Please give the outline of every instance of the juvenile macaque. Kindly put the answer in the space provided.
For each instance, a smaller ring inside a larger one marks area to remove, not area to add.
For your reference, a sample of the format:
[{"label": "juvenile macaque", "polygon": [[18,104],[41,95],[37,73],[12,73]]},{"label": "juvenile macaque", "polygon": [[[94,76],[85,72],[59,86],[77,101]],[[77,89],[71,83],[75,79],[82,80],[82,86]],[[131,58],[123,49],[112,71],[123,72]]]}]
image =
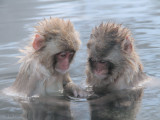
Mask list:
[{"label": "juvenile macaque", "polygon": [[103,24],[103,23],[99,25],[100,26],[94,28],[91,34],[90,39],[87,45],[88,49],[88,54],[89,54],[88,58],[87,73],[87,79],[86,81],[88,85],[93,87],[94,92],[99,94],[103,94],[111,91],[132,88],[136,86],[142,81],[148,77],[143,73],[143,67],[134,47],[134,40],[130,32],[127,28],[121,26],[121,25],[109,22],[110,23]]},{"label": "juvenile macaque", "polygon": [[63,19],[55,18],[49,18],[51,19],[46,19],[40,22],[39,22],[38,26],[35,27],[36,29],[32,44],[26,47],[26,49],[21,52],[25,52],[26,56],[25,56],[19,61],[22,63],[18,74],[16,80],[13,84],[9,89],[10,92],[17,93],[20,95],[32,96],[33,95],[55,95],[57,92],[58,94],[64,90],[65,90],[72,93],[71,94],[75,96],[75,97],[80,96],[80,97],[84,95],[84,92],[71,81],[70,77],[68,72],[70,64],[72,61],[74,57],[76,52],[79,48],[80,44],[79,36],[77,32],[75,30],[72,23],[69,21],[64,21]]}]

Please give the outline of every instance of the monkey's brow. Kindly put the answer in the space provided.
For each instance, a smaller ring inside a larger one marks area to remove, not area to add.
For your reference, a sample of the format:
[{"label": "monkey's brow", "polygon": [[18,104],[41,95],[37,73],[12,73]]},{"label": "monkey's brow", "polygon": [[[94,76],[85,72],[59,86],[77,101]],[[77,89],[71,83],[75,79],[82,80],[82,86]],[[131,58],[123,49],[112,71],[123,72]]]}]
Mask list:
[{"label": "monkey's brow", "polygon": [[109,60],[105,60],[101,58],[102,59],[97,59],[93,57],[88,58],[88,61],[92,61],[99,62],[104,61],[105,62],[109,62]]},{"label": "monkey's brow", "polygon": [[56,54],[57,55],[64,52],[64,53],[67,52],[71,52],[75,53],[75,51],[73,50],[65,50],[63,51],[62,51]]}]

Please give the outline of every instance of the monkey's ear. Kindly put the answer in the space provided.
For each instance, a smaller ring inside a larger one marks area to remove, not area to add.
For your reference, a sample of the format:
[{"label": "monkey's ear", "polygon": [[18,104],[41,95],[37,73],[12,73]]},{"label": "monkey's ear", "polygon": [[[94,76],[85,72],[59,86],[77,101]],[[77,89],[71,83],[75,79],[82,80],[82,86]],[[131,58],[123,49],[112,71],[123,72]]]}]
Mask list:
[{"label": "monkey's ear", "polygon": [[87,48],[90,48],[90,43],[87,43]]},{"label": "monkey's ear", "polygon": [[126,38],[123,42],[122,46],[123,50],[127,53],[131,53],[133,50],[133,45],[129,38],[127,36]]},{"label": "monkey's ear", "polygon": [[45,39],[44,36],[37,34],[36,33],[34,40],[32,44],[33,47],[36,51],[40,49],[44,46]]}]

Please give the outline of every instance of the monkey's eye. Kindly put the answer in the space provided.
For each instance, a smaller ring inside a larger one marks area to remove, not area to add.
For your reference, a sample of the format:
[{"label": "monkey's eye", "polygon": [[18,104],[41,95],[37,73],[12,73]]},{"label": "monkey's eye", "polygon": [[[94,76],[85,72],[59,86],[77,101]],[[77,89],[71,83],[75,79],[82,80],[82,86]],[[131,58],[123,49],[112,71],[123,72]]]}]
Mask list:
[{"label": "monkey's eye", "polygon": [[96,62],[96,60],[92,58],[89,58],[89,61],[94,62]]},{"label": "monkey's eye", "polygon": [[74,52],[70,52],[70,55],[73,56],[74,54]]},{"label": "monkey's eye", "polygon": [[103,64],[107,62],[103,60],[102,60],[98,62],[101,63]]},{"label": "monkey's eye", "polygon": [[60,53],[61,58],[62,57],[66,57],[66,53],[65,52],[61,52],[63,53]]},{"label": "monkey's eye", "polygon": [[52,36],[49,36],[47,40],[50,40],[48,41],[52,40]]}]

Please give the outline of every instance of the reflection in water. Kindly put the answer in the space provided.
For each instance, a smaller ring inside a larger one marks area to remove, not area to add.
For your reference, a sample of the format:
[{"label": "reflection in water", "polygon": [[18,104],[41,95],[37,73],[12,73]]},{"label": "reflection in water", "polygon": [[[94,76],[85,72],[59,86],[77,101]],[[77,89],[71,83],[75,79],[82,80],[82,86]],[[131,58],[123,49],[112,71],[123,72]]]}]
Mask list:
[{"label": "reflection in water", "polygon": [[72,120],[70,108],[70,102],[65,100],[64,98],[45,97],[41,98],[31,98],[28,100],[20,99],[16,99],[16,100],[21,106],[23,110],[23,118],[26,120]]},{"label": "reflection in water", "polygon": [[[53,97],[50,96],[46,97],[32,97],[28,99],[20,98],[14,98],[15,102],[14,104],[19,104],[23,112],[21,114],[14,116],[15,120],[17,120],[18,117],[22,116],[24,120],[136,120],[136,117],[140,106],[141,100],[143,93],[143,88],[138,88],[130,90],[115,91],[111,93],[107,93],[106,95],[100,96],[95,95],[91,96],[88,98],[89,110],[86,111],[87,105],[85,99],[81,99],[75,98],[74,100],[71,96],[70,100],[67,98],[63,96],[59,96]],[[15,107],[19,108],[19,106],[18,105]],[[74,106],[70,105],[74,103]],[[14,115],[16,111],[14,111],[13,115]],[[12,118],[14,117],[9,117]]]},{"label": "reflection in water", "polygon": [[111,93],[106,94],[106,95],[99,98],[95,99],[89,101],[90,107],[91,120],[134,120],[136,119],[136,115],[138,111],[140,104],[139,106],[142,97],[143,89],[141,88],[135,88],[137,89],[129,90],[125,91],[125,90],[122,91],[118,91]]}]

